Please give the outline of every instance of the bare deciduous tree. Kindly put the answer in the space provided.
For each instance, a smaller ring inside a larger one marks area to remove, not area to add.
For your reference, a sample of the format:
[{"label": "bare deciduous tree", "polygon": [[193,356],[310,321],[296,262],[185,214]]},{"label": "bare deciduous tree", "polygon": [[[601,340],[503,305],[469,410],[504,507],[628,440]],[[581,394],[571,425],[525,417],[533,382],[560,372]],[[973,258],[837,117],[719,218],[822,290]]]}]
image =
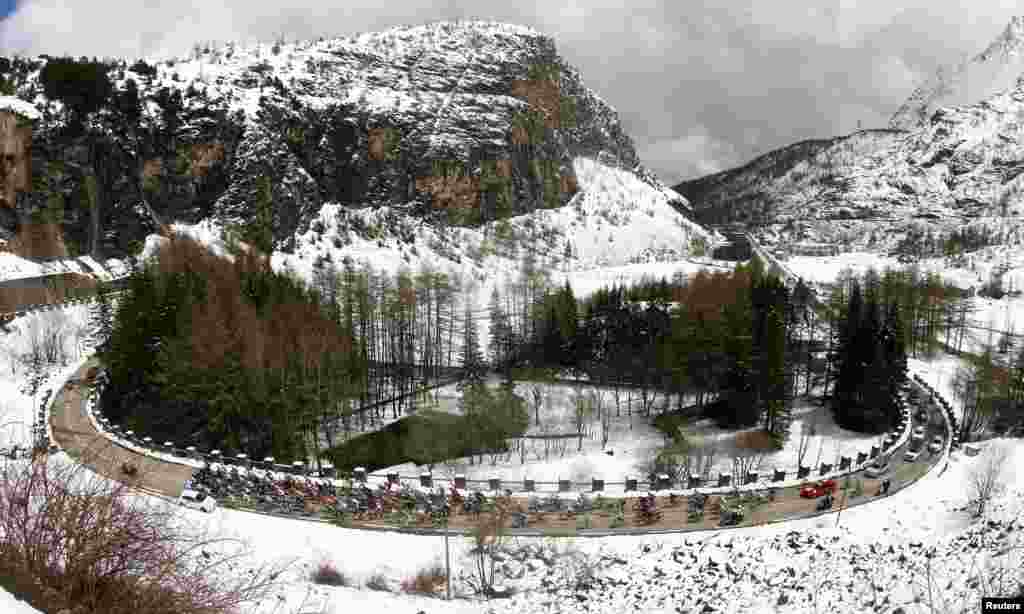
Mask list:
[{"label": "bare deciduous tree", "polygon": [[801,430],[798,442],[797,455],[798,467],[804,466],[804,462],[817,431],[817,417],[815,416],[808,420],[804,420],[801,425]]},{"label": "bare deciduous tree", "polygon": [[601,434],[601,445],[603,451],[606,447],[610,436],[610,414],[609,409],[606,405],[606,391],[595,386],[589,393],[591,407],[598,418],[600,424]]},{"label": "bare deciduous tree", "polygon": [[594,414],[593,400],[592,395],[583,392],[581,388],[577,387],[573,392],[573,418],[578,440],[578,452],[582,451],[582,444],[585,428],[588,418]]},{"label": "bare deciduous tree", "polygon": [[1005,470],[1010,460],[1010,447],[992,441],[978,457],[968,471],[968,483],[973,502],[976,507],[975,516],[980,518],[984,513],[989,502],[1004,486]]},{"label": "bare deciduous tree", "polygon": [[531,406],[534,412],[535,420],[535,425],[540,425],[539,414],[542,407],[546,407],[549,401],[549,393],[545,384],[538,382],[531,382],[528,387],[530,395],[530,400]]},{"label": "bare deciduous tree", "polygon": [[991,396],[990,391],[992,387],[991,374],[992,370],[984,359],[975,364],[959,366],[954,374],[951,384],[954,396],[961,404],[962,410],[962,417],[960,423],[960,435],[963,441],[968,441],[984,432],[991,419],[991,413],[989,400]]},{"label": "bare deciduous tree", "polygon": [[762,430],[756,431],[747,431],[739,433],[736,438],[735,450],[732,456],[732,466],[733,478],[737,484],[742,484],[746,476],[750,473],[759,471],[768,452],[773,449],[771,437],[768,433]]}]

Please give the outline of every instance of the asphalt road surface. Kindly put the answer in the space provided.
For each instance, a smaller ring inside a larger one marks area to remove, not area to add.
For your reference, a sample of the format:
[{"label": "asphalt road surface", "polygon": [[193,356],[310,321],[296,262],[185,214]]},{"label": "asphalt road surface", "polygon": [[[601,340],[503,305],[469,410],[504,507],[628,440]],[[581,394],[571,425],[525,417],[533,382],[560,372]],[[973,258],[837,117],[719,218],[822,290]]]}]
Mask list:
[{"label": "asphalt road surface", "polygon": [[[86,415],[83,394],[83,385],[68,383],[58,391],[51,414],[51,423],[54,437],[59,446],[71,456],[99,474],[176,498],[181,494],[185,481],[191,477],[193,468],[148,457],[113,443],[96,430]],[[98,364],[95,359],[91,359],[72,376],[72,380],[83,378],[89,368]],[[139,469],[135,478],[129,478],[121,469],[123,463],[131,463]]]}]

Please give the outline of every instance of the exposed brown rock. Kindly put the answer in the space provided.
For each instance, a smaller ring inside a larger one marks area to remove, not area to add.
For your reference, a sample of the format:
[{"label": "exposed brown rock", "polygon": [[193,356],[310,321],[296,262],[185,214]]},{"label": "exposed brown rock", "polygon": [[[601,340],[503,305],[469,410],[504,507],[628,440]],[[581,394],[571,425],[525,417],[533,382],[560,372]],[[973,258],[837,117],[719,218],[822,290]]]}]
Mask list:
[{"label": "exposed brown rock", "polygon": [[530,140],[528,132],[520,126],[512,126],[511,135],[512,143],[516,145],[526,145],[530,144]]},{"label": "exposed brown rock", "polygon": [[163,173],[163,161],[158,158],[148,160],[144,161],[143,168],[143,180],[146,181],[161,176]]},{"label": "exposed brown rock", "polygon": [[381,161],[385,159],[386,133],[385,128],[370,128],[368,135],[368,153],[369,159],[376,161]]},{"label": "exposed brown rock", "polygon": [[204,177],[212,166],[223,159],[225,150],[223,144],[219,142],[212,142],[210,143],[200,143],[192,145],[189,152],[190,158],[190,162],[189,173],[191,177],[196,178]]},{"label": "exposed brown rock", "polygon": [[480,198],[479,177],[457,175],[453,176],[433,176],[417,178],[415,183],[418,191],[431,193],[434,205],[437,209],[473,209],[479,206]]},{"label": "exposed brown rock", "polygon": [[560,176],[560,189],[561,193],[571,195],[575,194],[578,190],[578,184],[575,175],[562,173]]},{"label": "exposed brown rock", "polygon": [[7,250],[25,259],[45,259],[68,258],[69,255],[64,241],[60,223],[41,223],[25,222],[20,225],[17,235],[8,243]]},{"label": "exposed brown rock", "polygon": [[8,111],[0,111],[0,206],[14,207],[17,192],[31,189],[31,182],[30,152],[32,132],[31,125],[15,113]]},{"label": "exposed brown rock", "polygon": [[[560,106],[561,96],[558,82],[545,79],[543,80],[514,80],[512,86],[512,95],[525,101],[543,113],[545,118],[545,126],[552,130],[560,127]],[[515,134],[512,135],[515,143]]]}]

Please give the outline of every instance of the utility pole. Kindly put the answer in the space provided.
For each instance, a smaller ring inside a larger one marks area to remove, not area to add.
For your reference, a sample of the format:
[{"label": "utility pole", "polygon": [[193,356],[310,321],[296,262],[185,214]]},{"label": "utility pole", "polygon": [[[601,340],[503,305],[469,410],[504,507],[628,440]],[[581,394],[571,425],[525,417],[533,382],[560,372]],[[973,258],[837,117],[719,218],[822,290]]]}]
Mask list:
[{"label": "utility pole", "polygon": [[841,514],[846,505],[849,491],[848,484],[844,484],[842,490],[843,496],[843,500],[837,513],[835,527],[838,528],[840,520]]},{"label": "utility pole", "polygon": [[449,533],[448,528],[450,509],[445,510],[445,525],[444,530],[445,554],[446,576],[446,600],[451,601],[450,563],[449,542]]}]

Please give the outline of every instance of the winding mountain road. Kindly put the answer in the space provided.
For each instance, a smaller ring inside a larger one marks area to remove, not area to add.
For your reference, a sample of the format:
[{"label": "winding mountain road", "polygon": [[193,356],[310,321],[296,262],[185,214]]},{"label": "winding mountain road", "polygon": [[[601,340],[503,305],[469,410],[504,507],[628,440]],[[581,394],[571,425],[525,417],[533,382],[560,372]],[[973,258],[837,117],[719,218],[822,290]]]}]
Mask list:
[{"label": "winding mountain road", "polygon": [[[194,470],[188,466],[169,462],[144,455],[114,443],[96,430],[86,413],[83,381],[90,367],[98,366],[98,362],[94,357],[85,362],[56,394],[50,417],[53,436],[60,448],[78,461],[101,475],[124,482],[132,486],[174,498],[180,495],[186,480],[190,478]],[[131,479],[120,469],[125,462],[136,466],[139,472]]]},{"label": "winding mountain road", "polygon": [[[86,385],[84,379],[89,369],[99,364],[95,358],[89,358],[56,394],[50,418],[55,440],[62,449],[97,473],[150,493],[177,498],[194,471],[192,467],[148,456],[113,442],[97,431],[86,412],[84,393]],[[667,496],[658,496],[658,507],[663,513],[662,519],[650,525],[608,529],[608,518],[595,514],[592,526],[595,531],[577,532],[581,535],[656,533],[719,529],[716,514],[710,514],[704,520],[693,523],[687,521],[685,497],[681,506],[669,506]],[[797,487],[780,488],[775,500],[753,511],[738,527],[800,519],[816,515],[816,500],[799,498]],[[942,459],[942,455],[924,456],[914,463],[904,463],[901,458],[905,444],[890,452],[892,458],[889,476],[893,478],[892,494],[907,487]],[[540,518],[531,514],[529,529],[510,530],[512,534],[527,536],[553,530],[573,530],[576,520],[553,513]],[[837,494],[835,506],[830,513],[846,507],[869,503],[878,489],[879,480],[864,478],[862,471],[851,476],[861,479],[865,495],[846,503],[844,493]],[[929,431],[945,430],[938,408],[930,403],[925,406],[929,414]],[[453,533],[471,531],[471,517],[453,516],[450,526]],[[398,527],[375,523],[355,523],[353,527],[394,530]],[[130,478],[120,469],[125,462],[138,467],[138,474]],[[431,533],[428,525],[404,530]],[[632,524],[634,513],[626,512],[627,519]],[[523,496],[516,496],[517,502],[525,504]]]}]

